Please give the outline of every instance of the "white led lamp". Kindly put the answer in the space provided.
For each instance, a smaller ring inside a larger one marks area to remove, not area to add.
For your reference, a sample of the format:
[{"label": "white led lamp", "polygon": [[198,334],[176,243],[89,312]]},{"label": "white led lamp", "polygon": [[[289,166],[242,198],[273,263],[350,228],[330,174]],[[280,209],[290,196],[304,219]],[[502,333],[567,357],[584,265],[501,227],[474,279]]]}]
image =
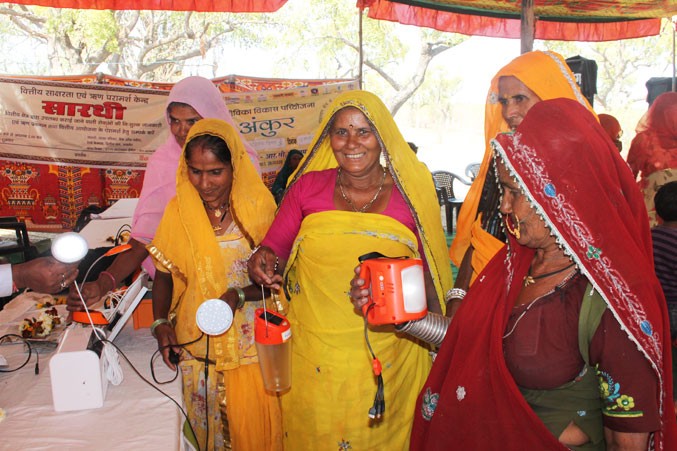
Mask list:
[{"label": "white led lamp", "polygon": [[88,244],[84,238],[80,234],[73,232],[67,232],[60,235],[53,239],[51,246],[51,252],[53,257],[60,262],[68,264],[82,260],[86,255],[88,251]]},{"label": "white led lamp", "polygon": [[220,335],[226,332],[232,326],[233,318],[233,312],[229,305],[221,299],[209,299],[203,302],[199,307],[196,313],[196,323],[201,331],[208,335]]}]

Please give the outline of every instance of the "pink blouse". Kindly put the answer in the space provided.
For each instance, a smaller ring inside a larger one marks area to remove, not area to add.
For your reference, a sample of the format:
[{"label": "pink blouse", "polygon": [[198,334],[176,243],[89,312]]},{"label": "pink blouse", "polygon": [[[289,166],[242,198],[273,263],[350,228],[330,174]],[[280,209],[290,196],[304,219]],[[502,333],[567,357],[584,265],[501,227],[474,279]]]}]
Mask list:
[{"label": "pink blouse", "polygon": [[[286,194],[277,214],[266,236],[261,244],[269,247],[281,258],[288,259],[294,242],[304,218],[311,214],[325,211],[336,210],[333,199],[334,191],[338,172],[336,168],[311,172],[302,175]],[[387,207],[380,214],[391,217],[406,226],[416,235],[419,253],[423,260],[424,270],[428,270],[420,238],[411,212],[407,203],[398,189],[393,188]]]}]

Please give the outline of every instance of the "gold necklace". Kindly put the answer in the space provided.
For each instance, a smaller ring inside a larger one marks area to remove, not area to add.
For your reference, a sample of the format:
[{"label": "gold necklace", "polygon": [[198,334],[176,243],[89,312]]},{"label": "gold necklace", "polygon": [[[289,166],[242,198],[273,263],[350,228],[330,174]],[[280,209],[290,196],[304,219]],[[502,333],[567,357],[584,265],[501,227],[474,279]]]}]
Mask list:
[{"label": "gold necklace", "polygon": [[526,287],[532,284],[535,284],[537,280],[545,278],[562,272],[574,266],[575,262],[557,270],[547,273],[542,274],[535,276],[531,276],[531,267],[529,268],[529,272],[527,276],[525,276],[523,284],[525,288]]},{"label": "gold necklace", "polygon": [[[515,330],[517,326],[522,319],[534,304],[550,295],[555,292],[556,289],[564,287],[572,278],[575,274],[579,273],[577,269],[576,271],[566,277],[564,280],[547,292],[539,296],[528,304],[524,311],[520,314],[513,324],[512,328],[502,337],[504,339],[510,336]],[[570,265],[566,267],[569,268],[574,265]]]},{"label": "gold necklace", "polygon": [[352,208],[354,212],[366,212],[373,204],[376,200],[380,194],[383,188],[386,177],[386,168],[382,167],[383,171],[383,175],[378,189],[372,199],[359,209],[355,206],[353,202],[349,199],[344,191],[341,175],[343,170],[339,166],[338,173],[338,182],[340,190],[340,193],[345,202]]},{"label": "gold necklace", "polygon": [[228,214],[224,214],[219,221],[219,223],[215,225],[212,225],[214,232],[220,232],[222,229],[221,225],[226,217],[227,215]]},{"label": "gold necklace", "polygon": [[229,202],[227,199],[221,206],[217,207],[211,207],[208,203],[203,200],[203,204],[208,211],[212,211],[213,212],[215,217],[217,218],[221,218],[222,214],[223,214],[224,210],[227,211],[229,207]]}]

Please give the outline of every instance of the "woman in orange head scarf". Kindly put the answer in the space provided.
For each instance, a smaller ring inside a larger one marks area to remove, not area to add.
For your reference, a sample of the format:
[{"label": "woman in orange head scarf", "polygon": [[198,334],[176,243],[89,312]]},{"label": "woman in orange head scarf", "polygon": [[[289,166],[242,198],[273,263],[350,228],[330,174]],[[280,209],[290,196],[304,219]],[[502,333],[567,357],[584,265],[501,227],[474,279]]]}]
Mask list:
[{"label": "woman in orange head scarf", "polygon": [[530,107],[539,101],[562,97],[576,100],[594,113],[590,105],[580,91],[574,76],[562,56],[553,52],[532,51],[521,55],[499,70],[492,80],[485,107],[485,129],[486,149],[480,170],[466,197],[459,215],[456,235],[450,249],[450,256],[455,265],[460,267],[470,247],[474,252],[469,253],[457,280],[457,285],[467,289],[471,263],[473,280],[503,244],[497,215],[498,198],[494,174],[488,176],[491,160],[490,142],[498,133],[508,131],[517,127]]},{"label": "woman in orange head scarf", "polygon": [[672,405],[670,338],[665,298],[654,272],[650,229],[641,195],[627,166],[595,118],[576,102],[566,98],[537,102],[514,133],[502,133],[494,141],[494,166],[499,176],[502,195],[500,208],[509,239],[479,277],[453,319],[417,403],[410,449],[414,451],[451,450],[647,450],[664,451],[677,449],[677,426]]}]

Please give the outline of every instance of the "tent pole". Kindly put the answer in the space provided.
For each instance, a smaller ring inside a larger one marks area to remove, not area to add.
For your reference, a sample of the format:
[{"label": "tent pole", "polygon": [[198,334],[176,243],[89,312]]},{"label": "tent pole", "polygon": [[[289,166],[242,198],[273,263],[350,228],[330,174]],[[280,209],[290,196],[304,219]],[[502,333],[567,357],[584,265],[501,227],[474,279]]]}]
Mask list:
[{"label": "tent pole", "polygon": [[675,74],[675,36],[677,33],[677,20],[673,20],[672,23],[672,92],[677,92],[677,86],[674,85],[677,83],[677,74]]},{"label": "tent pole", "polygon": [[358,83],[359,89],[363,89],[363,14],[364,8],[360,6],[359,11],[359,58],[358,79]]},{"label": "tent pole", "polygon": [[523,54],[532,51],[533,47],[535,31],[535,23],[534,0],[522,0],[521,21],[521,53]]}]

